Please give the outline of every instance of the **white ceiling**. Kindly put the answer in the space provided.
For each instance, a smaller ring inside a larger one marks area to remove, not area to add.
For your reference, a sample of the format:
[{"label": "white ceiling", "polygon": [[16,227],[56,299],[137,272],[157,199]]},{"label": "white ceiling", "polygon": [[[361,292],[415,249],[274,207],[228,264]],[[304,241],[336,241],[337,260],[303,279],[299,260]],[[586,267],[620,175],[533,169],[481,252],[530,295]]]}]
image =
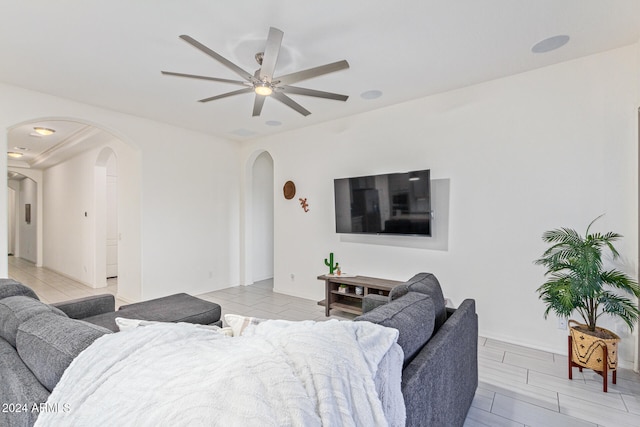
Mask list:
[{"label": "white ceiling", "polygon": [[[79,122],[64,120],[41,120],[14,126],[9,130],[7,152],[23,154],[19,159],[8,156],[8,166],[20,168],[45,169],[77,155],[92,148],[97,147],[115,138],[110,134],[96,127]],[[8,180],[21,180],[26,177],[15,170],[8,170]],[[39,135],[35,130],[36,126],[56,130],[53,134],[45,136]]]},{"label": "white ceiling", "polygon": [[[3,82],[240,141],[358,113],[635,43],[640,39],[640,0],[423,0],[399,1],[378,0],[270,1],[235,0],[231,1],[109,0],[26,1],[0,0],[2,23],[0,27],[0,82]],[[350,63],[350,69],[299,82],[298,86],[350,95],[347,103],[293,95],[294,99],[312,112],[307,118],[272,99],[267,99],[261,116],[252,119],[253,95],[245,94],[203,104],[196,100],[237,89],[227,84],[160,75],[161,70],[237,79],[234,73],[177,37],[185,33],[252,73],[257,67],[253,54],[262,50],[270,25],[284,31],[283,48],[275,74],[280,75],[344,59]],[[533,54],[530,48],[541,39],[561,34],[572,37],[566,46],[549,53]],[[361,93],[377,89],[384,94],[373,101],[361,98]],[[268,121],[281,122],[280,126],[267,125]]]}]

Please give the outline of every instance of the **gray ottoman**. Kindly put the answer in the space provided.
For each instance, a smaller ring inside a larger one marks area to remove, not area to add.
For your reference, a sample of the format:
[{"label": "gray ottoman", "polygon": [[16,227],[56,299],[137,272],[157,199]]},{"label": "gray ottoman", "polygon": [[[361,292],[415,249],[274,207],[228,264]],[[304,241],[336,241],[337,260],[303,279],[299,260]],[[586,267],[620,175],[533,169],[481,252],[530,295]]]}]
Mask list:
[{"label": "gray ottoman", "polygon": [[161,298],[123,306],[117,311],[98,315],[82,319],[83,320],[104,327],[113,331],[119,331],[115,321],[116,317],[166,322],[185,322],[199,324],[215,324],[221,327],[221,308],[218,304],[200,299],[184,293],[180,293]]}]

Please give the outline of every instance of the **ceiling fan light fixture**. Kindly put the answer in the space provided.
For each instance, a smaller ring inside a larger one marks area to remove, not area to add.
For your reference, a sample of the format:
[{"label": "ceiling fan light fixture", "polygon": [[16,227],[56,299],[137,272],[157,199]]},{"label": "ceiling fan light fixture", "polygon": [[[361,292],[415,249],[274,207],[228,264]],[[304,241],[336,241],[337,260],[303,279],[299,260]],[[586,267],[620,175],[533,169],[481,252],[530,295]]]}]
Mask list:
[{"label": "ceiling fan light fixture", "polygon": [[55,134],[55,130],[49,128],[41,127],[34,127],[34,131],[38,134],[42,136],[48,136],[53,134],[54,132]]},{"label": "ceiling fan light fixture", "polygon": [[273,90],[269,84],[265,82],[257,84],[254,87],[255,93],[262,96],[268,96],[272,94]]}]

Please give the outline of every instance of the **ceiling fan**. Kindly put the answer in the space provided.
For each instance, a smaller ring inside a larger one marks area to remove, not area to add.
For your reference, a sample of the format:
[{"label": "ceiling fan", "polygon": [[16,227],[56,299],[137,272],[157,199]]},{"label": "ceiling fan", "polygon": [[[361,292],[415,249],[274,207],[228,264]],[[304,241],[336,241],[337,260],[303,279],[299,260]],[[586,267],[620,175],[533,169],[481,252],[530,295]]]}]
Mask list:
[{"label": "ceiling fan", "polygon": [[290,85],[304,80],[341,70],[349,68],[348,62],[343,60],[276,77],[274,75],[282,40],[284,34],[281,30],[271,27],[268,36],[264,52],[260,52],[255,55],[256,61],[260,64],[260,68],[251,74],[188,35],[181,35],[180,38],[216,60],[244,79],[244,81],[172,72],[162,71],[162,75],[167,75],[215,81],[237,85],[246,87],[241,89],[199,100],[199,102],[207,102],[246,93],[255,93],[253,112],[254,117],[260,115],[266,98],[271,97],[279,101],[305,116],[312,114],[306,109],[286,94],[292,94],[309,96],[344,101],[348,100],[348,96],[334,93],[298,87]]}]

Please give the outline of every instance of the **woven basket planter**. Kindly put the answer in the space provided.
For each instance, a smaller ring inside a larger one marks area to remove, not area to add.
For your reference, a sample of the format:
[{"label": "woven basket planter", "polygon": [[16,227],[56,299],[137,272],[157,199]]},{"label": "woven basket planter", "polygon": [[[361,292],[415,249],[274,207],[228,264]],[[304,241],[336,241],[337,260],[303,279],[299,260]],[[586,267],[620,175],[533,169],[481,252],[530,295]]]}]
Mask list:
[{"label": "woven basket planter", "polygon": [[574,364],[596,371],[603,371],[604,364],[603,363],[605,356],[604,348],[607,348],[607,364],[608,370],[616,370],[618,361],[618,343],[620,339],[616,334],[608,330],[597,327],[595,328],[600,331],[605,331],[614,338],[606,339],[591,335],[587,332],[576,329],[572,324],[586,328],[587,326],[579,323],[573,320],[569,320],[570,330],[572,341],[571,357]]}]

